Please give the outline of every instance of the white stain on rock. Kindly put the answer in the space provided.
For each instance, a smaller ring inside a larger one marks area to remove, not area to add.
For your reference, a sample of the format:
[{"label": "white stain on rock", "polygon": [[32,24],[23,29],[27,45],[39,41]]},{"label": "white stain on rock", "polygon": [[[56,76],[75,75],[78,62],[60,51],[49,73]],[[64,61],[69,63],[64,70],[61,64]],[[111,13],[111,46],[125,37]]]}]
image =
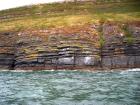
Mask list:
[{"label": "white stain on rock", "polygon": [[59,58],[58,62],[60,63],[58,64],[73,64],[74,62],[74,58],[72,57],[68,57],[66,58]]},{"label": "white stain on rock", "polygon": [[84,58],[84,62],[86,65],[90,65],[92,62],[92,58],[90,57],[86,57]]}]

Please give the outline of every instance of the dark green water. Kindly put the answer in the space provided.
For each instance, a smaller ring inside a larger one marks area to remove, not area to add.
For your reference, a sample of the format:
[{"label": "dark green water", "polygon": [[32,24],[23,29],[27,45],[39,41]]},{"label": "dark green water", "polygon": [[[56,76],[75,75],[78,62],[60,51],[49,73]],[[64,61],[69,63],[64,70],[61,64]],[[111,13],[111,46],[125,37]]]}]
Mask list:
[{"label": "dark green water", "polygon": [[140,105],[140,71],[130,71],[110,72],[97,72],[93,73],[89,72],[69,71],[49,71],[27,72],[10,72],[6,71],[4,72],[0,72],[0,105]]}]

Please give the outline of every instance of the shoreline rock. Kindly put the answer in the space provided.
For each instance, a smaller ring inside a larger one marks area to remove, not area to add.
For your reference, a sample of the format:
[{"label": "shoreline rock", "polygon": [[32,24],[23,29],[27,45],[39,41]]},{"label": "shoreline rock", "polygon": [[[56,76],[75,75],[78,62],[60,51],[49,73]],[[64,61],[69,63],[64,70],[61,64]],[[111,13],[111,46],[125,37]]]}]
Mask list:
[{"label": "shoreline rock", "polygon": [[[129,26],[128,30],[132,35],[129,40],[134,42],[129,43],[127,42],[125,33],[121,26],[114,24],[105,24],[97,28],[93,28],[92,26],[81,27],[75,33],[72,29],[66,30],[61,29],[51,30],[41,30],[17,32],[8,32],[0,33],[1,37],[0,38],[1,42],[0,43],[0,69],[23,70],[39,70],[52,69],[56,70],[65,69],[69,69],[74,70],[79,69],[83,70],[84,69],[88,69],[92,71],[98,69],[102,70],[124,68],[140,68],[140,27],[134,25]],[[102,47],[100,45],[101,38],[99,28],[102,27],[102,35],[104,43]]]}]

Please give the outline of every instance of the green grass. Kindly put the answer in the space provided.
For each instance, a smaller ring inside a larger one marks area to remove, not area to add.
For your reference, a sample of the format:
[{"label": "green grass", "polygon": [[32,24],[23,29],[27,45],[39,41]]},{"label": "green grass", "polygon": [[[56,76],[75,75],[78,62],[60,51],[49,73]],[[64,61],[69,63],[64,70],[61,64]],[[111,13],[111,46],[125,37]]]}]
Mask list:
[{"label": "green grass", "polygon": [[[77,25],[82,25],[95,23],[99,23],[100,20],[108,21],[127,22],[140,21],[140,1],[138,0],[121,0],[124,2],[114,2],[114,0],[98,0],[97,4],[95,4],[91,2],[79,2],[75,4],[76,3],[62,3],[44,4],[31,6],[25,7],[16,8],[2,11],[0,11],[0,16],[9,15],[13,14],[14,15],[22,14],[22,15],[26,14],[30,14],[30,16],[26,16],[18,18],[17,20],[15,19],[11,19],[0,23],[0,31],[6,30],[10,30],[30,29],[34,28],[35,29],[39,29],[59,27],[67,27]],[[36,15],[36,13],[40,13],[43,15]],[[102,2],[104,1],[111,1],[109,2]]]}]

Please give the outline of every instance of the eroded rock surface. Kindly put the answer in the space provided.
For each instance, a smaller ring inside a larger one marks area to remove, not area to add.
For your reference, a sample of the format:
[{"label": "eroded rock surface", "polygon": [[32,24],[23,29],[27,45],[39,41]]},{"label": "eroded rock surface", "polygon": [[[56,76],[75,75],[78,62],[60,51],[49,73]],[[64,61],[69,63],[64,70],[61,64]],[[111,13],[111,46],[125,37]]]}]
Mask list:
[{"label": "eroded rock surface", "polygon": [[14,58],[15,50],[15,46],[14,48],[15,42],[15,38],[13,37],[15,34],[16,33],[8,32],[2,32],[4,33],[0,33],[0,69],[13,69],[14,67],[14,62],[15,58],[14,60],[15,56]]},{"label": "eroded rock surface", "polygon": [[133,42],[130,43],[126,40],[125,33],[120,26],[113,24],[104,24],[102,27],[103,36],[105,43],[101,48],[100,45],[100,36],[98,31],[100,26],[96,25],[92,25],[87,28],[79,29],[78,32],[74,32],[74,29],[70,32],[59,30],[61,29],[55,30],[40,30],[32,31],[12,32],[0,32],[0,69],[21,69],[26,70],[33,69],[31,70],[54,69],[93,69],[102,68],[106,69],[107,68],[111,69],[116,68],[131,68],[140,67],[140,30],[139,26],[133,25],[129,25],[129,30],[132,34]]},{"label": "eroded rock surface", "polygon": [[[140,32],[139,34],[140,30],[139,27],[135,25],[129,25],[129,27],[128,31],[130,32],[131,36],[128,41],[127,39],[126,41],[127,37],[126,38],[125,34],[121,28],[117,26],[113,25],[106,25],[106,27],[104,27],[104,31],[105,43],[102,50],[102,63],[103,67],[116,68],[131,68],[140,67]],[[108,30],[110,31],[107,31]]]}]

